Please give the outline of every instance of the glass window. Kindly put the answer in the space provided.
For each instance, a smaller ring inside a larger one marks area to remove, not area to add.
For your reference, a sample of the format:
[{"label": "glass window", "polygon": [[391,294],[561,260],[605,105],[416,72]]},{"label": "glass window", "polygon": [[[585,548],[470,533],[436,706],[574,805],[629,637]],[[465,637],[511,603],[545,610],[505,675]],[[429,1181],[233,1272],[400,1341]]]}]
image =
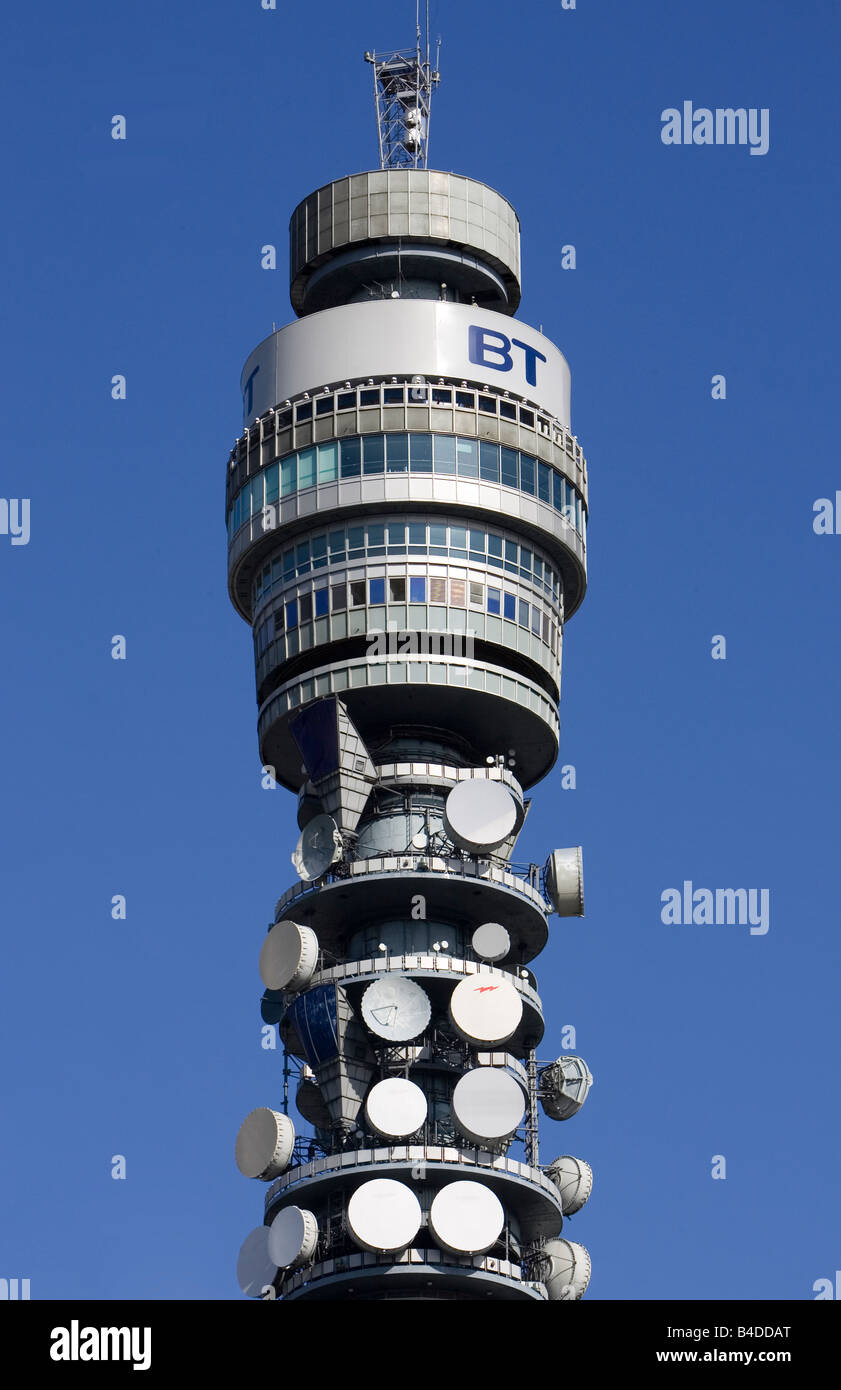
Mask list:
[{"label": "glass window", "polygon": [[389,578],[389,602],[402,603],[406,601],[406,581],[404,577],[397,576]]},{"label": "glass window", "polygon": [[346,585],[343,581],[342,583],[331,585],[331,600],[333,612],[343,610],[347,607],[347,598]]},{"label": "glass window", "polygon": [[386,436],[387,458],[387,468],[389,472],[406,472],[408,468],[408,434],[390,434]]},{"label": "glass window", "polygon": [[457,441],[457,471],[460,476],[475,478],[479,476],[479,471],[477,441],[460,437]]},{"label": "glass window", "polygon": [[309,421],[312,417],[312,402],[305,402],[297,405],[295,409],[295,414],[296,422]]},{"label": "glass window", "polygon": [[451,548],[456,548],[462,551],[466,550],[467,537],[465,528],[461,526],[450,526],[449,535],[449,543]]},{"label": "glass window", "polygon": [[374,578],[369,581],[370,591],[370,602],[373,604],[385,604],[385,578]]},{"label": "glass window", "polygon": [[326,586],[315,591],[314,596],[315,615],[318,617],[326,615],[328,611],[328,606],[329,594]]},{"label": "glass window", "polygon": [[500,454],[499,445],[486,441],[480,441],[480,475],[483,480],[499,483],[500,479]]},{"label": "glass window", "polygon": [[318,460],[318,482],[322,483],[336,480],[338,476],[338,449],[335,441],[324,444],[319,444],[317,448]]},{"label": "glass window", "polygon": [[516,542],[506,540],[505,545],[505,569],[516,574],[518,567],[517,563],[518,555],[518,547]]},{"label": "glass window", "polygon": [[355,526],[348,528],[348,552],[349,558],[360,558],[364,552],[364,526]]},{"label": "glass window", "polygon": [[500,614],[501,593],[499,589],[488,586],[488,612],[494,614]]},{"label": "glass window", "polygon": [[523,576],[529,578],[531,577],[531,572],[532,552],[521,545],[520,550],[520,571]]},{"label": "glass window", "polygon": [[475,396],[472,392],[462,391],[456,391],[456,403],[457,407],[465,409],[475,409]]},{"label": "glass window", "polygon": [[536,461],[532,456],[522,453],[520,455],[520,485],[522,490],[527,493],[534,495],[535,491],[535,465]]},{"label": "glass window", "polygon": [[501,400],[499,404],[500,415],[504,418],[512,420],[516,420],[517,416],[517,408],[512,402]]},{"label": "glass window", "polygon": [[291,600],[285,604],[285,624],[287,629],[297,627],[298,621],[298,606],[296,600]]},{"label": "glass window", "polygon": [[542,639],[548,646],[550,642],[550,621],[548,615],[544,613],[542,617]]},{"label": "glass window", "polygon": [[321,568],[325,566],[327,562],[326,554],[327,548],[327,539],[326,534],[312,538],[311,543],[312,563],[314,569]]},{"label": "glass window", "polygon": [[451,436],[443,436],[435,435],[434,440],[434,468],[436,473],[440,474],[451,475],[455,473],[455,439]]},{"label": "glass window", "polygon": [[430,578],[430,602],[441,604],[446,604],[446,579],[442,577],[434,576]]},{"label": "glass window", "polygon": [[353,409],[356,405],[356,393],[352,391],[340,393],[337,398],[337,410]]},{"label": "glass window", "polygon": [[429,542],[433,552],[441,554],[445,553],[447,541],[447,530],[446,526],[441,524],[431,523],[429,527]]},{"label": "glass window", "polygon": [[308,573],[310,569],[310,557],[309,542],[305,541],[297,545],[296,550],[296,570],[299,575]]},{"label": "glass window", "polygon": [[365,406],[380,405],[380,393],[378,388],[373,389],[365,389],[360,392],[360,405]]},{"label": "glass window", "polygon": [[299,451],[298,457],[299,465],[298,485],[299,490],[315,485],[316,450],[312,448]]},{"label": "glass window", "polygon": [[529,605],[525,600],[521,599],[519,601],[519,625],[525,627],[529,627]]},{"label": "glass window", "polygon": [[361,469],[361,440],[357,438],[341,440],[341,478],[355,477],[359,476]]},{"label": "glass window", "polygon": [[273,614],[275,633],[278,634],[282,632],[284,627],[284,610],[283,605],[280,605],[274,609]]},{"label": "glass window", "polygon": [[281,496],[287,496],[294,493],[297,488],[297,455],[294,454],[282,460],[281,465]]},{"label": "glass window", "polygon": [[524,408],[520,408],[520,423],[529,428],[534,428],[534,413]]},{"label": "glass window", "polygon": [[295,570],[295,562],[294,549],[291,548],[283,552],[283,576],[285,580],[294,576]]},{"label": "glass window", "polygon": [[328,538],[331,561],[338,558],[344,554],[346,542],[344,529],[329,532]]},{"label": "glass window", "polygon": [[406,524],[403,522],[388,523],[387,530],[387,540],[389,547],[394,546],[405,546],[406,540]]},{"label": "glass window", "polygon": [[432,472],[432,436],[423,434],[411,434],[410,439],[410,467],[412,472],[422,472],[427,473]]},{"label": "glass window", "polygon": [[551,502],[551,475],[552,471],[549,465],[538,462],[537,469],[537,494],[540,500],[548,503]]},{"label": "glass window", "polygon": [[466,587],[464,579],[452,579],[450,582],[450,598],[452,606],[463,607],[466,605]]},{"label": "glass window", "polygon": [[469,532],[469,547],[471,554],[484,555],[486,540],[484,531],[472,529]]},{"label": "glass window", "polygon": [[432,392],[432,398],[433,404],[440,405],[452,405],[452,390],[447,388],[435,387]]},{"label": "glass window", "polygon": [[273,561],[271,568],[272,585],[280,581],[283,575],[283,562],[280,558]]},{"label": "glass window", "polygon": [[409,553],[423,553],[426,549],[426,523],[409,523]]},{"label": "glass window", "polygon": [[471,605],[482,607],[484,606],[484,584],[474,581],[470,581],[469,588],[469,600]]},{"label": "glass window", "polygon": [[518,486],[518,461],[517,450],[505,447],[501,447],[501,480],[503,485],[515,488]]},{"label": "glass window", "polygon": [[542,583],[543,573],[543,562],[537,555],[533,555],[533,567],[535,578],[538,584]]},{"label": "glass window", "polygon": [[541,612],[536,606],[532,605],[531,612],[531,629],[539,638],[541,631]]},{"label": "glass window", "polygon": [[363,581],[355,581],[350,584],[350,598],[352,607],[365,606],[366,598],[366,587],[364,579]]},{"label": "glass window", "polygon": [[363,473],[367,475],[384,473],[384,437],[380,435],[371,435],[365,437],[363,441]]},{"label": "glass window", "polygon": [[564,479],[563,486],[563,492],[564,498],[563,513],[564,519],[574,526],[575,522],[575,492]]},{"label": "glass window", "polygon": [[561,476],[554,468],[552,472],[553,498],[553,507],[560,512],[563,511],[564,502],[563,497],[563,480]]},{"label": "glass window", "polygon": [[516,619],[516,597],[512,594],[506,592],[504,595],[504,617],[511,620]]},{"label": "glass window", "polygon": [[266,471],[266,502],[270,504],[276,502],[279,496],[279,466],[275,463]]},{"label": "glass window", "polygon": [[369,524],[367,530],[367,544],[369,553],[380,554],[384,554],[385,527],[381,524]]},{"label": "glass window", "polygon": [[410,576],[410,602],[425,602],[426,598],[426,579],[422,576]]},{"label": "glass window", "polygon": [[313,602],[311,593],[307,593],[300,596],[300,623],[311,621],[313,614]]},{"label": "glass window", "polygon": [[497,414],[497,405],[496,398],[490,397],[483,395],[478,395],[478,402],[479,410],[485,413]]},{"label": "glass window", "polygon": [[488,537],[488,554],[490,564],[502,567],[503,542],[502,537],[489,532]]},{"label": "glass window", "polygon": [[385,387],[383,393],[383,400],[385,404],[402,404],[404,400],[404,391],[402,387]]},{"label": "glass window", "polygon": [[316,415],[320,417],[333,412],[333,397],[329,394],[328,396],[319,398],[316,402]]}]

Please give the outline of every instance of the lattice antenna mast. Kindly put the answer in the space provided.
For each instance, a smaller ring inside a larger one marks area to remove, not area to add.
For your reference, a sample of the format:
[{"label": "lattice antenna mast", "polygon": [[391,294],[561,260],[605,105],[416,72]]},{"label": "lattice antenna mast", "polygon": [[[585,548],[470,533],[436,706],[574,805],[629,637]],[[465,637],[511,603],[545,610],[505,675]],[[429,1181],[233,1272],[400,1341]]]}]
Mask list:
[{"label": "lattice antenna mast", "polygon": [[440,52],[440,37],[437,42],[434,67],[431,60],[428,0],[426,4],[426,48],[424,57],[421,46],[420,0],[416,2],[416,50],[398,50],[386,55],[365,52],[365,60],[373,65],[374,97],[378,131],[380,165],[381,169],[428,168],[428,146],[432,91],[439,81],[438,61]]}]

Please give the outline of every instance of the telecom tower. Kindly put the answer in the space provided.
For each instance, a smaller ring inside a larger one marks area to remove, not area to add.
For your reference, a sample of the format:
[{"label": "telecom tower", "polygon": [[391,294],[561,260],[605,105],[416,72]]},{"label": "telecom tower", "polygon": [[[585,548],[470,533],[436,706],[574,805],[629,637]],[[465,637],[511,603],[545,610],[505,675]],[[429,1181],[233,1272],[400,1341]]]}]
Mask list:
[{"label": "telecom tower", "polygon": [[[251,1112],[240,1127],[235,1158],[242,1174],[268,1184],[263,1221],[242,1244],[237,1275],[246,1295],[287,1300],[577,1299],[590,1279],[588,1251],[560,1232],[589,1196],[593,1176],[586,1162],[567,1155],[540,1164],[537,1103],[556,1121],[580,1109],[593,1078],[575,1055],[539,1061],[545,1021],[531,964],[548,940],[548,915],[582,915],[581,849],[554,850],[542,868],[512,858],[530,803],[525,793],[551,770],[558,751],[562,627],[585,593],[586,465],[569,416],[570,376],[564,356],[543,335],[512,319],[520,299],[519,222],[506,198],[478,181],[426,168],[430,102],[438,77],[418,31],[416,50],[366,56],[373,69],[381,168],[328,183],[298,205],[290,221],[291,302],[299,319],[258,344],[242,370],[245,430],[229,456],[226,497],[231,600],[254,631],[260,758],[279,784],[296,793],[301,836],[292,858],[298,879],[282,893],[259,955],[263,1020],[278,1026],[286,1057],[279,1101]],[[291,1080],[298,1112],[315,1132],[301,1135],[287,1112]]]}]

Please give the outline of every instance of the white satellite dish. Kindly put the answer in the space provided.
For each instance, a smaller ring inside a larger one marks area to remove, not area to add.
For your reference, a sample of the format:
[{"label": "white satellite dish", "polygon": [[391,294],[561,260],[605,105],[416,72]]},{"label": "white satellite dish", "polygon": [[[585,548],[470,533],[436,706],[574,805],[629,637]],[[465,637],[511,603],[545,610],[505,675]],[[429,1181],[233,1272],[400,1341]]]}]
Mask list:
[{"label": "white satellite dish", "polygon": [[291,857],[293,865],[300,878],[306,881],[312,881],[322,877],[329,867],[341,857],[343,848],[341,836],[336,822],[331,815],[321,814],[313,817],[304,828],[298,841],[296,848]]},{"label": "white satellite dish", "polygon": [[498,1239],[503,1229],[505,1218],[503,1207],[493,1191],[482,1183],[465,1180],[449,1183],[439,1190],[432,1203],[429,1215],[429,1225],[438,1244],[455,1255],[486,1253]]},{"label": "white satellite dish", "polygon": [[560,1121],[571,1118],[579,1111],[588,1095],[593,1079],[585,1061],[580,1057],[569,1055],[560,1057],[540,1074],[541,1103],[547,1116]]},{"label": "white satellite dish", "polygon": [[523,1120],[525,1112],[525,1097],[521,1086],[510,1073],[500,1068],[478,1066],[465,1073],[457,1083],[453,1093],[452,1106],[458,1128],[467,1139],[478,1144],[497,1143],[510,1139]]},{"label": "white satellite dish", "polygon": [[260,952],[259,969],[261,977],[267,988],[274,990],[285,990],[291,993],[301,992],[309,983],[317,967],[319,944],[315,932],[307,926],[301,926],[290,920],[284,920],[275,924],[267,934]]},{"label": "white satellite dish", "polygon": [[268,1250],[269,1256],[280,1269],[294,1268],[308,1262],[315,1253],[318,1237],[318,1225],[312,1213],[296,1206],[290,1206],[282,1209],[274,1219],[269,1229]]},{"label": "white satellite dish", "polygon": [[431,1015],[431,1005],[427,994],[420,986],[407,977],[399,975],[386,975],[376,980],[366,989],[361,1002],[361,1012],[365,1023],[376,1036],[390,1042],[405,1042],[414,1039],[427,1028]]},{"label": "white satellite dish", "polygon": [[546,1174],[559,1190],[564,1215],[573,1215],[583,1207],[591,1194],[593,1183],[593,1171],[588,1163],[567,1154],[554,1160],[546,1170]]},{"label": "white satellite dish", "polygon": [[576,1301],[580,1299],[588,1286],[591,1274],[591,1262],[589,1253],[583,1245],[560,1238],[547,1241],[543,1248],[543,1255],[549,1270],[541,1270],[550,1301]]},{"label": "white satellite dish", "polygon": [[363,1249],[369,1251],[397,1252],[409,1246],[417,1234],[422,1222],[422,1210],[416,1195],[406,1184],[392,1179],[376,1179],[362,1183],[351,1196],[347,1209],[347,1224],[354,1241]]},{"label": "white satellite dish", "polygon": [[555,911],[559,916],[582,916],[584,912],[583,889],[583,861],[581,846],[572,848],[554,850],[547,859],[544,869],[546,888]]},{"label": "white satellite dish", "polygon": [[371,1089],[365,1102],[365,1112],[370,1127],[383,1138],[392,1139],[414,1135],[426,1121],[428,1107],[426,1095],[418,1085],[403,1077],[393,1077],[379,1081]]},{"label": "white satellite dish", "polygon": [[291,1162],[295,1138],[294,1124],[287,1116],[264,1106],[251,1112],[242,1123],[237,1136],[235,1148],[235,1158],[238,1169],[246,1177],[269,1181],[283,1173]]},{"label": "white satellite dish", "polygon": [[497,848],[513,833],[517,817],[517,805],[511,793],[503,783],[483,777],[473,777],[457,783],[449,793],[445,804],[444,819],[447,835],[462,849],[477,854]]},{"label": "white satellite dish", "polygon": [[520,995],[511,983],[497,975],[478,974],[465,977],[454,989],[450,1000],[449,1011],[453,1023],[464,1040],[475,1045],[497,1044],[507,1041],[515,1032],[521,1021],[523,1005]]},{"label": "white satellite dish", "polygon": [[261,1298],[266,1287],[274,1284],[278,1274],[278,1267],[270,1257],[268,1251],[269,1228],[264,1225],[251,1231],[241,1246],[237,1263],[237,1279],[242,1292],[251,1298]]},{"label": "white satellite dish", "polygon": [[480,925],[472,934],[472,944],[475,954],[481,959],[489,963],[498,962],[508,955],[511,945],[510,937],[505,927],[498,923],[491,922]]}]

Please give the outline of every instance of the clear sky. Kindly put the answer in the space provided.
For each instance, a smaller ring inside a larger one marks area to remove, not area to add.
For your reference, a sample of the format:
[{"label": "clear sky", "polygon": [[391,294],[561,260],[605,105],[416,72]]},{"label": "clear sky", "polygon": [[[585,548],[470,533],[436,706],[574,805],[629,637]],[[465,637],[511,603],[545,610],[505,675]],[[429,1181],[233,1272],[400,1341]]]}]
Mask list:
[{"label": "clear sky", "polygon": [[[585,1109],[564,1127],[541,1121],[542,1158],[572,1151],[595,1167],[593,1198],[565,1230],[592,1251],[591,1299],[804,1299],[841,1264],[838,1182],[839,536],[814,534],[813,503],[841,489],[838,441],[839,10],[834,0],[710,0],[702,6],[663,0],[580,0],[573,11],[543,0],[436,0],[431,18],[444,37],[429,162],[486,181],[513,201],[522,222],[524,295],[519,316],[558,343],[573,370],[573,424],[590,461],[590,593],[565,633],[561,763],[576,765],[577,789],[563,792],[559,767],[538,789],[516,858],[542,861],[554,845],[584,844],[586,918],[551,921],[551,944],[535,964],[549,1024],[540,1055],[557,1056],[568,1024],[596,1079]],[[1,90],[4,174],[3,497],[32,499],[29,544],[1,535],[2,887],[0,1277],[30,1277],[32,1298],[237,1298],[236,1252],[262,1213],[262,1188],[235,1171],[233,1139],[248,1110],[280,1101],[280,1053],[261,1050],[257,954],[276,899],[293,882],[294,798],[260,789],[251,635],[226,598],[225,463],[240,426],[239,370],[253,345],[292,316],[284,271],[289,212],[315,186],[378,163],[366,49],[412,44],[411,0],[261,7],[258,0],[47,4],[6,11]],[[771,928],[663,924],[660,894],[683,885],[768,889]],[[770,147],[663,145],[661,111],[682,106],[768,108]],[[278,272],[260,270],[263,244],[278,244]],[[111,920],[112,895],[126,895],[127,920]],[[126,116],[127,140],[111,139],[112,115]],[[562,245],[576,245],[577,269],[561,269]],[[126,376],[126,400],[111,400],[111,376]],[[126,636],[127,660],[111,660],[113,635]],[[112,1155],[125,1155],[126,1180],[111,1179]]]}]

